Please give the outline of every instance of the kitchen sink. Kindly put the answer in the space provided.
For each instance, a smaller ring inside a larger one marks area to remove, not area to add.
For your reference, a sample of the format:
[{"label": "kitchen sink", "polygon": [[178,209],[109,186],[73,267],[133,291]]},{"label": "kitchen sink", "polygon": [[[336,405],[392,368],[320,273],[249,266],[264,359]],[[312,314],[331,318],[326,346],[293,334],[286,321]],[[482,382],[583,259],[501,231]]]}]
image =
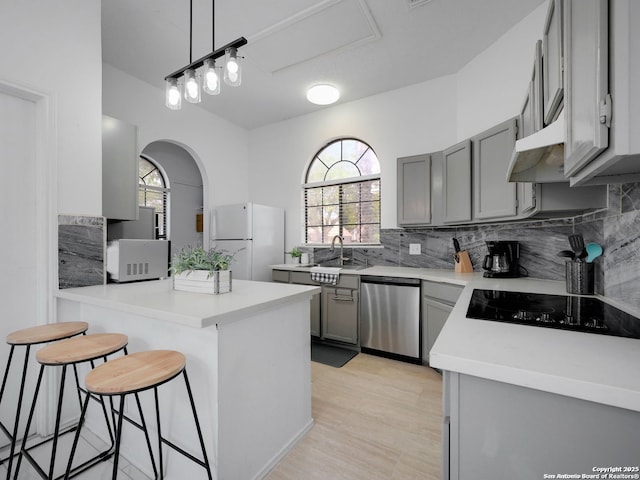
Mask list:
[{"label": "kitchen sink", "polygon": [[365,266],[363,265],[349,264],[344,265],[340,265],[337,263],[330,262],[332,263],[320,263],[319,266],[324,267],[338,267],[347,270],[360,270],[365,268]]}]

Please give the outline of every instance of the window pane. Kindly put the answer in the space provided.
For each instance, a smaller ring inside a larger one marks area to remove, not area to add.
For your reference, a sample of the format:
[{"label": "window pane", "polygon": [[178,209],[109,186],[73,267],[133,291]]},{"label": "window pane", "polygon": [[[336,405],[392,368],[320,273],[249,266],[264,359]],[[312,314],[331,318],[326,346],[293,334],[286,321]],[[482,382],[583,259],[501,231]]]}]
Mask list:
[{"label": "window pane", "polygon": [[354,202],[358,202],[360,198],[360,188],[361,184],[357,183],[352,184],[343,185],[343,202],[348,203]]},{"label": "window pane", "polygon": [[341,161],[341,143],[342,142],[338,141],[331,144],[326,147],[317,155],[327,167],[331,167],[335,163]]},{"label": "window pane", "polygon": [[[329,206],[325,206],[323,210],[323,224],[326,226],[335,226],[339,225],[339,205],[331,205]],[[336,233],[337,234],[340,232]]]},{"label": "window pane", "polygon": [[339,204],[339,195],[340,193],[339,186],[330,186],[328,187],[323,187],[323,204],[326,205],[331,205],[331,204],[335,205]]},{"label": "window pane", "polygon": [[144,178],[146,185],[152,186],[161,187],[161,188],[165,186],[164,181],[160,173],[156,170],[149,174]]},{"label": "window pane", "polygon": [[380,173],[380,164],[378,159],[374,152],[370,148],[360,159],[357,163],[357,167],[358,167],[362,175],[371,175]]},{"label": "window pane", "polygon": [[143,178],[151,172],[157,168],[152,164],[152,163],[147,160],[143,158],[139,158],[139,177]]},{"label": "window pane", "polygon": [[359,223],[359,204],[347,204],[343,205],[341,222],[343,226],[350,225],[354,225]]},{"label": "window pane", "polygon": [[357,162],[366,150],[369,149],[368,145],[356,140],[342,140],[342,160],[347,160],[353,162]]},{"label": "window pane", "polygon": [[380,204],[377,202],[366,202],[361,204],[360,205],[361,223],[380,223]]},{"label": "window pane", "polygon": [[322,227],[307,227],[306,232],[306,243],[324,243],[322,237]]},{"label": "window pane", "polygon": [[306,190],[306,200],[308,206],[314,206],[322,204],[322,194],[323,188],[311,188]]},{"label": "window pane", "polygon": [[307,176],[306,182],[308,183],[319,182],[324,180],[325,175],[327,171],[327,167],[323,163],[316,159],[315,159],[310,166],[308,171]]},{"label": "window pane", "polygon": [[363,201],[370,200],[380,200],[380,189],[379,180],[374,180],[374,181],[362,183],[361,193],[362,197],[361,197]]},{"label": "window pane", "polygon": [[326,180],[332,180],[345,179],[352,178],[360,176],[360,172],[354,164],[350,162],[341,161],[333,165],[329,170],[326,176]]},{"label": "window pane", "polygon": [[307,210],[307,226],[323,226],[323,211],[322,207],[308,207]]}]

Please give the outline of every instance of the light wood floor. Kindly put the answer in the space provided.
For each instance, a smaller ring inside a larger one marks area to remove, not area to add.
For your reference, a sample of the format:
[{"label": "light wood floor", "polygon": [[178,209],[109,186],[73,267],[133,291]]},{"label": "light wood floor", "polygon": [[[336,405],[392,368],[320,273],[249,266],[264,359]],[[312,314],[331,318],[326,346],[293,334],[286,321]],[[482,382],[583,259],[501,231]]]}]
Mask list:
[{"label": "light wood floor", "polygon": [[440,480],[441,404],[442,384],[440,375],[428,367],[413,365],[364,354],[360,354],[340,369],[312,362],[312,413],[316,424],[267,478],[273,480]]}]

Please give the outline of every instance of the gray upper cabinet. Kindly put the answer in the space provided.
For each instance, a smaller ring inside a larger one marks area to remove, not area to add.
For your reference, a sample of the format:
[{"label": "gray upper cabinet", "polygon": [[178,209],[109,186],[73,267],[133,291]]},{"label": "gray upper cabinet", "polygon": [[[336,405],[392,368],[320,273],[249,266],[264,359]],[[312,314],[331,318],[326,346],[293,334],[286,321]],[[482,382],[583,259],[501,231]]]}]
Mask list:
[{"label": "gray upper cabinet", "polygon": [[608,101],[608,2],[604,0],[566,0],[564,5],[565,61],[566,68],[565,83],[565,114],[566,128],[564,172],[566,176],[572,176],[608,147],[608,124],[611,115],[606,112]]},{"label": "gray upper cabinet", "polygon": [[474,219],[480,220],[497,218],[512,217],[516,215],[516,184],[506,182],[505,173],[515,145],[516,133],[516,119],[510,119],[472,138],[473,152],[473,203]]},{"label": "gray upper cabinet", "polygon": [[[567,113],[567,143],[565,147],[565,174],[570,175],[571,185],[591,185],[640,181],[640,104],[640,56],[637,49],[640,44],[640,4],[637,0],[566,1],[565,9],[570,9],[570,16],[565,20],[571,30],[566,33],[575,47],[568,52],[567,77],[568,101],[571,108]],[[591,47],[585,47],[587,40]]]},{"label": "gray upper cabinet", "polygon": [[431,224],[431,155],[425,154],[401,158],[397,159],[397,222],[399,226]]},{"label": "gray upper cabinet", "polygon": [[442,186],[443,190],[442,194],[443,202],[443,219],[444,223],[453,223],[470,221],[472,217],[471,204],[471,144],[470,140],[465,140],[443,151],[443,179]]},{"label": "gray upper cabinet", "polygon": [[563,9],[561,0],[550,0],[545,24],[543,32],[542,53],[543,68],[542,69],[543,85],[544,107],[544,123],[549,124],[556,119],[561,108],[563,99]]},{"label": "gray upper cabinet", "polygon": [[102,115],[102,208],[103,216],[109,219],[126,220],[138,220],[138,185],[139,181],[138,162],[137,127],[117,119]]}]

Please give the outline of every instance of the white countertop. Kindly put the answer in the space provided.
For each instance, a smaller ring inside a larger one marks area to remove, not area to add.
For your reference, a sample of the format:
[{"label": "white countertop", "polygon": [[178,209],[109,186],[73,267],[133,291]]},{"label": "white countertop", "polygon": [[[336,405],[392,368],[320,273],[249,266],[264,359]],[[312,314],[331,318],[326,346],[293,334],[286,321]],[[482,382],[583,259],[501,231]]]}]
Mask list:
[{"label": "white countertop", "polygon": [[271,308],[278,305],[307,298],[320,291],[319,287],[256,281],[233,280],[232,292],[218,295],[212,295],[172,290],[172,279],[122,284],[111,284],[58,290],[55,295],[59,298],[165,320],[197,328],[201,328],[237,320],[261,310]]},{"label": "white countertop", "polygon": [[[482,273],[459,274],[452,271],[401,267],[371,267],[360,270],[344,270],[340,274],[403,276],[462,285],[466,286],[430,353],[430,363],[433,367],[540,390],[636,411],[640,410],[640,340],[610,336],[466,318],[466,314],[473,288],[567,295],[564,282],[528,278],[508,279],[483,278]],[[598,298],[639,317],[640,312],[629,311],[625,306],[602,297]],[[272,268],[299,271],[305,268],[292,265],[279,265]]]}]

